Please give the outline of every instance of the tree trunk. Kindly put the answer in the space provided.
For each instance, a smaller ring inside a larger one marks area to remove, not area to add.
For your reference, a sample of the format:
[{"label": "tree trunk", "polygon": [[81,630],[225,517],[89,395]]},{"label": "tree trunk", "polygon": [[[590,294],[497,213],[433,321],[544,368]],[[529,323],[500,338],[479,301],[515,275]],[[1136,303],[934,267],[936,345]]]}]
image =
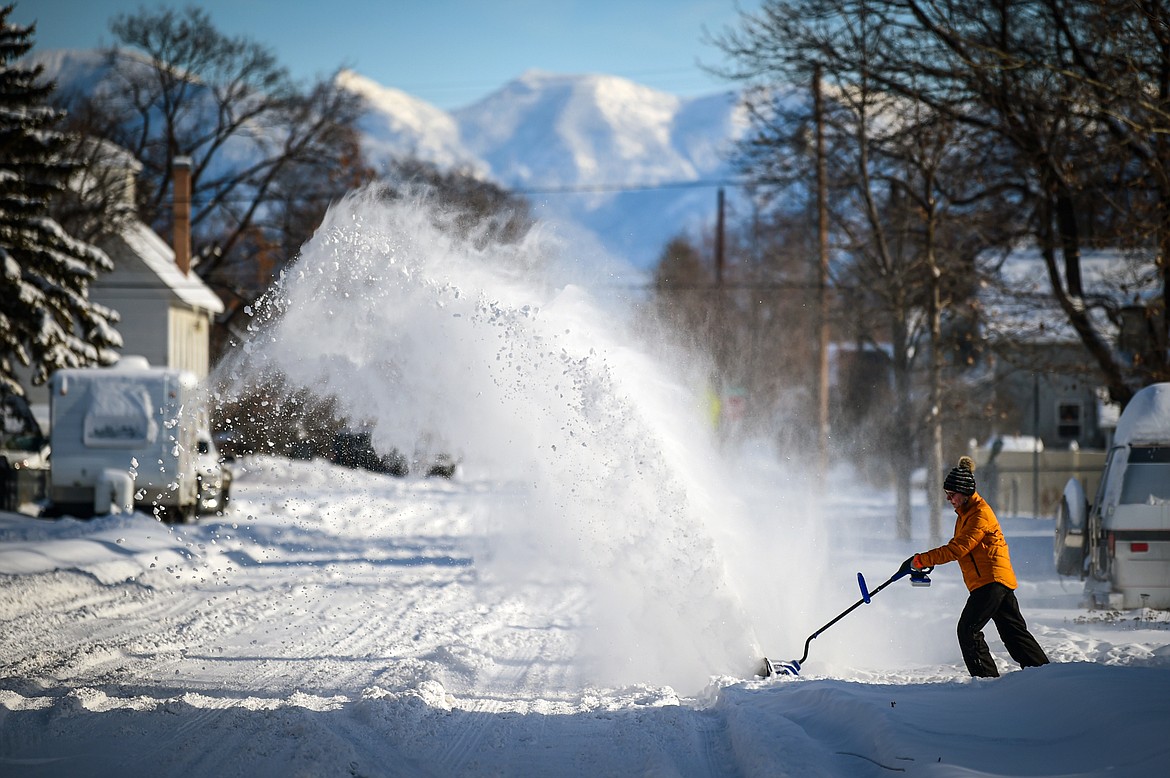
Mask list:
[{"label": "tree trunk", "polygon": [[912,536],[911,505],[911,486],[914,461],[913,454],[913,418],[912,385],[909,362],[907,358],[907,336],[905,322],[897,321],[894,326],[892,341],[893,348],[894,384],[896,411],[891,429],[894,433],[891,440],[890,458],[893,470],[896,501],[896,531],[898,539],[909,540]]},{"label": "tree trunk", "polygon": [[935,243],[935,216],[933,206],[933,181],[927,183],[926,200],[928,206],[926,228],[926,253],[929,276],[928,305],[929,327],[929,350],[928,403],[926,425],[927,429],[928,463],[924,490],[929,513],[928,517],[929,535],[932,544],[937,544],[941,537],[941,505],[937,494],[943,479],[941,404],[942,400],[941,301],[940,283],[941,275],[934,249]]}]

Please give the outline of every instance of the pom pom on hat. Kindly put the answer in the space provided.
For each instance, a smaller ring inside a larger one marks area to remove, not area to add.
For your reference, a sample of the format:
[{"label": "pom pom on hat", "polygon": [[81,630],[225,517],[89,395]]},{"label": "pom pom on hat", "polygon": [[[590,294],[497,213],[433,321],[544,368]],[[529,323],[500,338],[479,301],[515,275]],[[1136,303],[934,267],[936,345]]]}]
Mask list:
[{"label": "pom pom on hat", "polygon": [[962,456],[959,460],[957,466],[951,469],[944,481],[944,490],[970,496],[976,491],[976,484],[973,474],[975,467],[974,461],[968,456]]}]

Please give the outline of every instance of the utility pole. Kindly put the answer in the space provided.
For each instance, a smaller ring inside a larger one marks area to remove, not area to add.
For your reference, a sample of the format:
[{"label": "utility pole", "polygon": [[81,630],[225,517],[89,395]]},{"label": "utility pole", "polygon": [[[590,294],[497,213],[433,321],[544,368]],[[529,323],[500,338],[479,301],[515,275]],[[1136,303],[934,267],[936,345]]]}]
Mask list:
[{"label": "utility pole", "polygon": [[1038,372],[1033,371],[1033,431],[1034,435],[1032,457],[1032,514],[1034,518],[1040,518],[1039,493],[1039,475],[1040,465],[1039,461],[1041,440],[1040,421],[1040,378]]},{"label": "utility pole", "polygon": [[717,215],[715,233],[715,264],[716,284],[722,295],[723,275],[725,259],[724,253],[725,197],[724,187],[719,187],[717,191]]},{"label": "utility pole", "polygon": [[822,67],[818,64],[814,68],[813,90],[816,137],[816,176],[819,261],[818,265],[819,329],[817,400],[818,440],[817,463],[817,479],[823,484],[827,476],[829,457],[829,353],[830,343],[828,282],[829,278],[827,183],[822,90]]},{"label": "utility pole", "polygon": [[725,219],[725,192],[721,186],[717,191],[717,208],[714,241],[715,298],[714,303],[714,316],[711,329],[711,351],[716,369],[715,384],[712,388],[718,399],[719,414],[718,419],[718,431],[721,443],[726,430],[727,416],[725,382],[720,370],[722,349],[724,344],[725,313],[724,290],[724,272],[725,258],[724,241]]}]

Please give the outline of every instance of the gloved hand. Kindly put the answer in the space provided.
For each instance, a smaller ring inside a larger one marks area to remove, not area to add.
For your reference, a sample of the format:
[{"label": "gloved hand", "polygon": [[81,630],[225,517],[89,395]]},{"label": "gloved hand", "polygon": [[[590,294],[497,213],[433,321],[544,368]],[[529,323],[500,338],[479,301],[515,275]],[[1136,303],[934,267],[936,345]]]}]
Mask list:
[{"label": "gloved hand", "polygon": [[903,577],[918,569],[914,564],[917,559],[917,553],[904,561],[897,572],[897,577]]},{"label": "gloved hand", "polygon": [[919,555],[915,554],[909,561],[910,567],[910,581],[913,586],[922,587],[926,587],[930,586],[930,582],[929,573],[933,570],[933,566],[924,565]]}]

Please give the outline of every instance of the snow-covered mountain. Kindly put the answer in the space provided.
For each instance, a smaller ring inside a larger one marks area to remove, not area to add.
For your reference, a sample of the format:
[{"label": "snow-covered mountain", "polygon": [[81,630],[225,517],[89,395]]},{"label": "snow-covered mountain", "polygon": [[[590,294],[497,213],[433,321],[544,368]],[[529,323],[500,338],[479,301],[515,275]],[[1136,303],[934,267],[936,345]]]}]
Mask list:
[{"label": "snow-covered mountain", "polygon": [[[377,169],[393,156],[413,155],[446,168],[458,167],[526,195],[543,221],[581,226],[606,252],[643,270],[654,265],[665,243],[681,232],[694,233],[715,221],[717,183],[730,175],[729,153],[746,124],[733,91],[685,100],[618,77],[603,75],[563,75],[531,70],[471,105],[449,113],[393,87],[379,84],[351,70],[338,75],[338,85],[362,97],[368,107],[359,125],[368,159]],[[83,92],[95,89],[110,65],[99,51],[49,50],[32,54],[64,91]]]},{"label": "snow-covered mountain", "polygon": [[43,78],[56,82],[57,91],[68,95],[92,93],[109,74],[110,68],[110,60],[102,51],[94,49],[51,49],[47,50],[34,50],[26,60],[33,65],[40,65],[43,69]]},{"label": "snow-covered mountain", "polygon": [[617,77],[601,75],[560,75],[531,70],[476,103],[449,114],[393,88],[381,86],[354,73],[342,73],[340,84],[366,98],[369,108],[361,123],[369,156],[376,166],[391,155],[412,153],[442,166],[459,165],[526,195],[544,219],[577,223],[595,234],[603,247],[638,267],[651,266],[670,237],[714,222],[716,185],[700,185],[728,177],[729,154],[744,125],[734,92],[684,100]]},{"label": "snow-covered mountain", "polygon": [[481,174],[486,172],[481,164],[463,147],[460,128],[451,115],[425,102],[396,89],[385,87],[352,71],[344,71],[338,75],[338,85],[362,98],[368,107],[359,124],[367,156],[377,164],[395,156],[412,155],[428,160],[442,167],[460,167],[472,169]]},{"label": "snow-covered mountain", "polygon": [[[681,139],[688,139],[691,128],[677,124],[685,103],[678,98],[619,78],[604,76],[564,76],[531,71],[473,105],[454,114],[470,150],[489,163],[492,173],[508,185],[526,186],[539,185],[652,184],[667,181],[695,179],[703,173]],[[715,109],[725,113],[723,104]]]}]

